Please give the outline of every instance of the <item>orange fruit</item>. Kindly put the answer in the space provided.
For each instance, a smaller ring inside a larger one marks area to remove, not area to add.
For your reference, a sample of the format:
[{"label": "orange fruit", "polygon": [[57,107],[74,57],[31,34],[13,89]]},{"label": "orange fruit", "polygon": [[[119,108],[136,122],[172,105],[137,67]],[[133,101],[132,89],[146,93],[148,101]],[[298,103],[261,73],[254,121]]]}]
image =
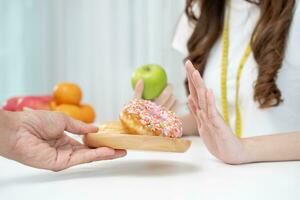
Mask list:
[{"label": "orange fruit", "polygon": [[92,106],[91,106],[87,104],[83,104],[79,107],[81,108],[81,113],[82,121],[87,122],[85,123],[90,123],[94,122],[95,118],[96,118],[96,114]]},{"label": "orange fruit", "polygon": [[51,101],[50,104],[50,108],[52,111],[56,110],[57,105],[55,101]]},{"label": "orange fruit", "polygon": [[82,97],[82,93],[80,88],[77,84],[64,82],[62,83],[60,83],[55,86],[53,92],[54,100],[55,100],[57,104],[70,104],[79,105]]},{"label": "orange fruit", "polygon": [[70,104],[61,104],[55,107],[55,111],[59,111],[64,113],[69,116],[75,119],[80,120],[82,121],[81,112],[81,108],[78,106]]}]

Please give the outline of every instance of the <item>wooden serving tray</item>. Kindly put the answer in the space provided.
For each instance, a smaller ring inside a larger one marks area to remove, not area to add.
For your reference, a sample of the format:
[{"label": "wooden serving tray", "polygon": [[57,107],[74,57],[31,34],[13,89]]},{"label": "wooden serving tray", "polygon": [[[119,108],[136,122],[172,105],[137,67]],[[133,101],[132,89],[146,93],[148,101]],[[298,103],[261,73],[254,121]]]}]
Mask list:
[{"label": "wooden serving tray", "polygon": [[110,147],[116,149],[124,149],[137,150],[154,151],[175,152],[182,153],[188,150],[191,144],[191,141],[185,139],[177,138],[171,138],[158,136],[138,135],[129,134],[125,131],[120,123],[116,121],[117,122],[112,122],[104,124],[99,126],[99,131],[96,133],[91,133],[87,134],[84,138],[84,142],[87,146],[96,148],[97,147],[104,147],[102,146]]}]

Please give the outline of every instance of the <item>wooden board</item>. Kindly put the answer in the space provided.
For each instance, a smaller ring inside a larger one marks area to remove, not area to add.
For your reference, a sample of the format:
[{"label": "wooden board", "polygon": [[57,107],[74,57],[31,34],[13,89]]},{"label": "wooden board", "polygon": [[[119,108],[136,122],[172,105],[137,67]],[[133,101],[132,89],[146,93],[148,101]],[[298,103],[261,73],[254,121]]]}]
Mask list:
[{"label": "wooden board", "polygon": [[118,133],[89,133],[84,139],[85,144],[90,147],[100,147],[104,146],[119,149],[143,150],[150,151],[155,151],[176,152],[184,152],[191,146],[191,141],[183,139],[174,138],[170,138],[157,136],[135,135],[126,134]]},{"label": "wooden board", "polygon": [[175,152],[182,153],[188,150],[191,144],[191,141],[179,138],[171,138],[158,136],[136,135],[126,133],[119,121],[114,122],[110,122],[99,126],[99,133],[91,133],[87,134],[84,138],[84,142],[87,146],[97,148],[95,147],[100,147],[104,146],[119,149],[143,150],[148,151],[154,151]]}]

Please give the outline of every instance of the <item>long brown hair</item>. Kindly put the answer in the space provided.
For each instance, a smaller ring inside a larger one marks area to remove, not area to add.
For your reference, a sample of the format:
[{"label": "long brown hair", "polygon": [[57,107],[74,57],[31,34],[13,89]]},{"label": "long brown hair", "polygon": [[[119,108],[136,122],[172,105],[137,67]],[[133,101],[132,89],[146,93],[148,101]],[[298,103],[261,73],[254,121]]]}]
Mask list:
[{"label": "long brown hair", "polygon": [[[293,16],[295,0],[260,0],[259,2],[247,0],[248,2],[256,4],[260,9],[261,14],[256,26],[252,34],[251,45],[254,57],[258,65],[258,76],[254,88],[254,100],[258,102],[261,108],[265,108],[277,106],[282,102],[282,96],[280,91],[276,84],[277,75],[283,61],[289,29]],[[222,35],[225,12],[226,0],[187,0],[185,11],[189,21],[195,25],[194,31],[188,41],[187,46],[189,53],[186,59],[191,60],[200,73],[203,75],[210,51],[217,40]],[[200,9],[200,16],[196,16],[193,10],[194,3],[197,3]],[[187,81],[186,81],[186,87],[188,92]]]}]

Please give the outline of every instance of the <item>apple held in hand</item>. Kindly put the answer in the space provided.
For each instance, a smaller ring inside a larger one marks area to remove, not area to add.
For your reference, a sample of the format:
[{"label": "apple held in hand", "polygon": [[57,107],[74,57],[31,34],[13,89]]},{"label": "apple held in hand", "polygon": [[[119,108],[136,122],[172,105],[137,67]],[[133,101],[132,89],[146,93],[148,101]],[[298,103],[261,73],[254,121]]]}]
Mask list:
[{"label": "apple held in hand", "polygon": [[142,98],[148,100],[153,100],[157,98],[161,93],[167,85],[167,76],[165,71],[161,66],[153,64],[147,64],[149,65],[145,65],[138,68],[133,72],[131,81],[133,89],[134,89],[138,81],[141,79],[144,81],[144,89],[143,93]]}]

